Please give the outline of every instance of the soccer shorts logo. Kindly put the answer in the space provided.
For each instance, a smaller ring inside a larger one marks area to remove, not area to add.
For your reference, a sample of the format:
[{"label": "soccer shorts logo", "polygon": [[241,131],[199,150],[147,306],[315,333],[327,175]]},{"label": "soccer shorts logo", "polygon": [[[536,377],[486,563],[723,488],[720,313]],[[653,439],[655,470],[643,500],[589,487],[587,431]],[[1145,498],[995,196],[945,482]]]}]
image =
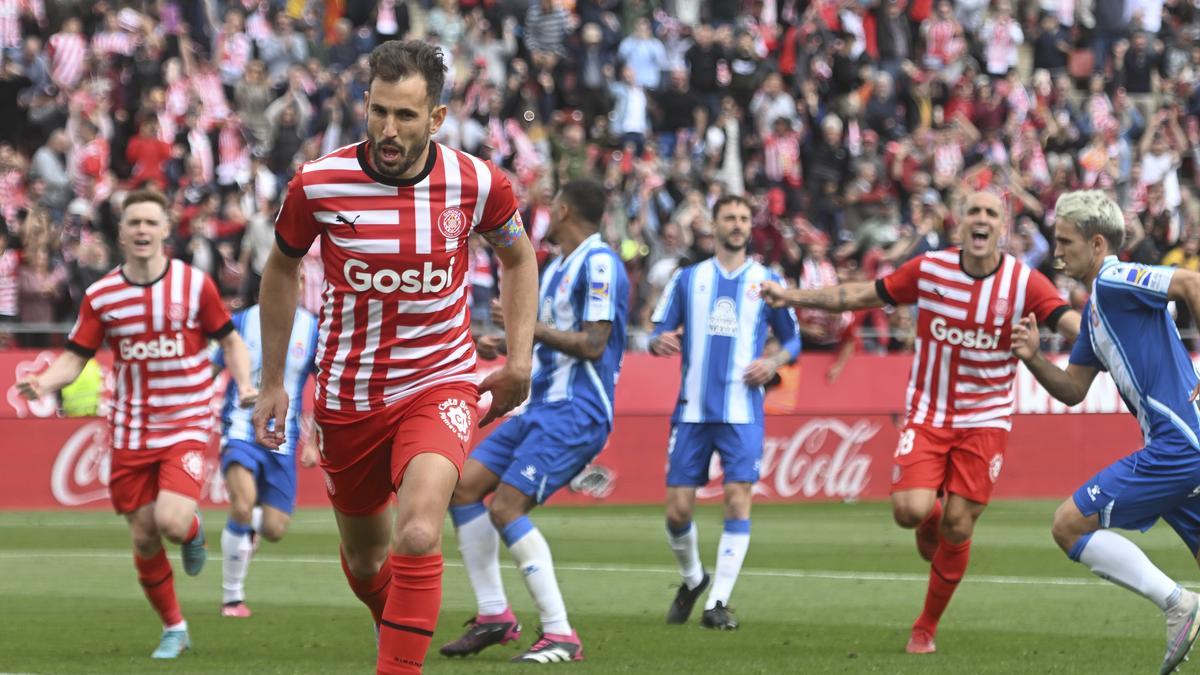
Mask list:
[{"label": "soccer shorts logo", "polygon": [[335,486],[328,472],[322,470],[328,494],[333,497],[336,493]]},{"label": "soccer shorts logo", "polygon": [[915,437],[915,432],[912,428],[904,430],[900,436],[898,444],[895,453],[896,458],[909,454],[913,448]]},{"label": "soccer shorts logo", "polygon": [[1003,455],[997,454],[992,459],[989,465],[989,475],[992,482],[995,483],[1000,475],[1003,463]]},{"label": "soccer shorts logo", "polygon": [[196,480],[201,481],[203,476],[204,460],[200,451],[193,450],[188,452],[182,456],[181,461],[182,466],[186,472]]},{"label": "soccer shorts logo", "polygon": [[471,429],[471,413],[466,403],[460,399],[452,398],[444,401],[438,407],[440,417],[450,430],[456,434],[464,443],[469,442]]},{"label": "soccer shorts logo", "polygon": [[532,465],[528,465],[521,471],[521,475],[528,480],[532,482],[536,481],[536,477],[537,471],[536,467]]}]

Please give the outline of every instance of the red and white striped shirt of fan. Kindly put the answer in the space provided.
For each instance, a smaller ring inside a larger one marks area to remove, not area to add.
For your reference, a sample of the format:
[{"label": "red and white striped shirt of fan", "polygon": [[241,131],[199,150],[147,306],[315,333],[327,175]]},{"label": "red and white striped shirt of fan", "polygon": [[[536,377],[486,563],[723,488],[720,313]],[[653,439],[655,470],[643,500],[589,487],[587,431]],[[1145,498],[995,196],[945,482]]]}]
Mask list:
[{"label": "red and white striped shirt of fan", "polygon": [[1005,253],[996,271],[984,278],[971,277],[962,268],[958,248],[925,254],[913,259],[876,283],[882,297],[893,304],[904,305],[916,304],[918,311],[914,359],[907,389],[906,404],[908,422],[943,428],[998,428],[1010,430],[1014,404],[1013,384],[1018,360],[1010,352],[1012,324],[1032,311],[1041,323],[1054,322],[1069,309],[1054,286],[1044,275]]},{"label": "red and white striped shirt of fan", "polygon": [[151,284],[135,284],[126,279],[118,267],[87,288],[76,323],[68,338],[67,349],[89,358],[106,340],[113,353],[114,386],[109,417],[112,448],[125,450],[162,449],[185,441],[208,442],[213,419],[211,404],[213,393],[212,365],[207,349],[209,338],[221,339],[234,328],[212,280],[202,272],[177,259],[170,260],[165,275]]},{"label": "red and white striped shirt of fan", "polygon": [[291,182],[276,224],[277,244],[284,253],[301,258],[319,236],[325,277],[317,356],[316,408],[321,412],[350,418],[381,409],[436,385],[474,380],[476,360],[468,307],[468,238],[472,231],[488,232],[520,218],[511,184],[505,175],[488,162],[433,142],[423,172],[407,182],[390,179],[369,167],[366,142],[344,147],[302,166]]}]

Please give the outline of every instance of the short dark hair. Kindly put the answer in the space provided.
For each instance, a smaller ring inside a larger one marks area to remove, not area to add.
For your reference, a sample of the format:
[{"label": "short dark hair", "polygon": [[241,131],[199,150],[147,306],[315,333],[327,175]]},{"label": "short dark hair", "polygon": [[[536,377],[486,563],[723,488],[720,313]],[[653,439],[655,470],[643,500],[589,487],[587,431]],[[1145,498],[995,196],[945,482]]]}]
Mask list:
[{"label": "short dark hair", "polygon": [[446,67],[440,47],[418,40],[394,40],[382,43],[372,51],[369,58],[369,66],[370,70],[369,85],[377,78],[387,82],[394,82],[417,74],[426,80],[429,105],[431,109],[439,102],[444,84]]},{"label": "short dark hair", "polygon": [[157,190],[148,188],[131,191],[125,198],[122,204],[122,209],[127,209],[131,206],[138,203],[148,202],[157,203],[166,213],[169,209],[169,202],[165,196]]},{"label": "short dark hair", "polygon": [[595,228],[599,227],[606,209],[607,194],[603,185],[595,180],[587,178],[579,178],[567,182],[560,187],[559,197],[570,206],[572,212],[581,220],[590,224]]},{"label": "short dark hair", "polygon": [[716,221],[722,208],[730,204],[740,204],[744,206],[753,213],[753,209],[749,201],[743,196],[735,194],[728,194],[721,197],[714,203],[712,211],[712,219]]}]

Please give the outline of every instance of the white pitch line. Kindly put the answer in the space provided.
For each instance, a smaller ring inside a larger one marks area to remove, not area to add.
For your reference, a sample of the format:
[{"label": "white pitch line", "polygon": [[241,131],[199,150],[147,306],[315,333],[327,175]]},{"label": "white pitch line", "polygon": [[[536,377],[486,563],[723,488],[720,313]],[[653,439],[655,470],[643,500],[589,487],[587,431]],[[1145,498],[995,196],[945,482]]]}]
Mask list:
[{"label": "white pitch line", "polygon": [[[869,581],[927,583],[928,574],[859,571],[855,572],[824,570],[742,569],[741,575],[751,577],[810,579],[838,581]],[[1107,584],[1099,579],[1079,578],[984,575],[969,575],[968,579],[973,583],[1036,586],[1102,586]],[[126,559],[132,556],[132,551],[93,550],[31,550],[27,551],[0,551],[0,559],[57,558]],[[583,563],[579,564],[555,564],[555,570],[590,573],[630,573],[679,575],[675,567],[646,565],[616,565]],[[339,559],[329,556],[290,556],[259,554],[252,559],[261,563],[339,565]],[[447,567],[463,568],[461,562],[445,561]]]}]

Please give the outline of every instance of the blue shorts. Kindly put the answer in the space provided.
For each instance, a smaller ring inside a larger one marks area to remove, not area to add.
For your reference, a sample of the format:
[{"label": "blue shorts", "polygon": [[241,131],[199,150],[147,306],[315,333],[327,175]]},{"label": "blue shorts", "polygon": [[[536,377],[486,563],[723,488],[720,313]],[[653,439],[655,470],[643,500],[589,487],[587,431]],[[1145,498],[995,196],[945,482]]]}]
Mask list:
[{"label": "blue shorts", "polygon": [[221,471],[223,476],[231,465],[238,464],[244,467],[253,474],[257,488],[257,501],[259,505],[269,506],[289,514],[293,513],[296,496],[296,458],[294,454],[284,454],[273,452],[255,443],[241,440],[222,440]]},{"label": "blue shorts", "polygon": [[1074,493],[1073,501],[1084,516],[1099,515],[1100,526],[1106,528],[1134,529],[1145,531],[1151,528],[1160,517],[1172,527],[1195,555],[1200,543],[1200,452],[1188,446],[1157,447],[1152,445],[1128,455],[1103,469]]},{"label": "blue shorts", "polygon": [[505,421],[469,455],[499,477],[503,482],[542,503],[558,490],[567,484],[600,453],[607,441],[609,430],[607,425],[575,412],[572,405],[568,402],[531,408],[523,414]]},{"label": "blue shorts", "polygon": [[759,478],[763,447],[763,428],[761,424],[685,423],[673,424],[668,447],[667,486],[672,487],[695,487],[707,484],[712,453],[719,453],[724,476],[723,483],[738,482],[755,483]]}]

